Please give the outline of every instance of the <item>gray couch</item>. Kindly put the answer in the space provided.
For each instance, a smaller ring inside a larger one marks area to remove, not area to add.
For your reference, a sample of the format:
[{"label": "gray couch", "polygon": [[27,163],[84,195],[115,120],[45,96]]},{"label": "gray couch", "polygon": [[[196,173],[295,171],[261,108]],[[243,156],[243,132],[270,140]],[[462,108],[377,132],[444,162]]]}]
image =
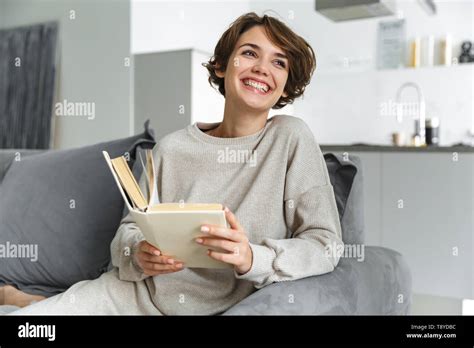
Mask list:
[{"label": "gray couch", "polygon": [[[341,257],[338,267],[331,273],[290,282],[276,283],[257,291],[227,311],[223,315],[259,315],[263,314],[278,315],[298,314],[309,315],[403,315],[409,314],[411,299],[411,275],[407,265],[401,254],[393,250],[381,247],[363,245],[363,261],[360,254],[356,257]],[[0,150],[0,184],[14,157],[15,150]],[[354,162],[358,169],[357,178],[354,182],[349,199],[358,201],[358,195],[362,195],[362,180],[363,176],[358,158]],[[343,239],[346,244],[355,242],[363,243],[363,232],[347,229],[343,233]],[[361,218],[363,204],[358,204],[358,211],[348,211],[343,218],[350,219]],[[22,157],[40,153],[40,150],[21,150]],[[13,310],[12,306],[0,306],[0,313]]]}]

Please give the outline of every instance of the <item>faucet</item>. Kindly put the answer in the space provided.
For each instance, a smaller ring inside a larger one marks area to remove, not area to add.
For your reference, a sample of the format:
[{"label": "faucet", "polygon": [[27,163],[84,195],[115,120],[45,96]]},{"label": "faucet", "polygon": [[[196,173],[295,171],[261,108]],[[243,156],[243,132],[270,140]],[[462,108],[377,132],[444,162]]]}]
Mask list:
[{"label": "faucet", "polygon": [[396,106],[397,119],[400,123],[403,115],[403,110],[401,102],[401,94],[405,89],[410,87],[415,89],[417,93],[418,101],[419,109],[418,107],[419,115],[418,119],[415,119],[415,136],[419,136],[421,144],[419,145],[425,145],[426,141],[425,134],[426,134],[425,127],[425,108],[426,108],[424,96],[420,87],[416,83],[412,82],[406,82],[399,87],[396,94]]}]

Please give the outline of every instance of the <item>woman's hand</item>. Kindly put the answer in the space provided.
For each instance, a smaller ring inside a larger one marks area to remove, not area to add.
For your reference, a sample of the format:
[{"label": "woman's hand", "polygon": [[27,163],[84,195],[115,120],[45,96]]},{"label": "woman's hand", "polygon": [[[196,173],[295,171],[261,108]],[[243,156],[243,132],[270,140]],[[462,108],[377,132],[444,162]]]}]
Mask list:
[{"label": "woman's hand", "polygon": [[202,225],[201,231],[209,236],[203,236],[196,238],[196,242],[202,245],[216,247],[229,252],[221,252],[210,250],[208,250],[208,257],[234,265],[234,269],[240,274],[248,273],[252,265],[253,257],[248,238],[246,233],[243,228],[237,220],[234,214],[226,207],[225,208],[226,218],[230,225],[230,228],[226,228],[214,225]]},{"label": "woman's hand", "polygon": [[134,255],[136,262],[142,269],[145,274],[151,276],[170,273],[179,271],[184,268],[183,263],[168,256],[162,255],[160,250],[156,248],[152,245],[145,241],[142,241],[138,243],[137,251]]}]

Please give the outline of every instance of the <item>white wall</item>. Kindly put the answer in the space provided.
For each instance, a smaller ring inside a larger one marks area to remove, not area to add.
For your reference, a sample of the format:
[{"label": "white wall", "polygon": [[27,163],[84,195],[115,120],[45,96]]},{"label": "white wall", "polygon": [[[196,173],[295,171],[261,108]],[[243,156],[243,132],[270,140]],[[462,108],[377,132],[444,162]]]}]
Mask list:
[{"label": "white wall", "polygon": [[196,48],[206,52],[212,53],[220,36],[237,16],[249,11],[249,0],[238,1],[234,0],[206,1],[188,0],[184,1],[142,0],[132,0],[131,10],[132,14],[131,27],[132,36],[131,45],[133,54],[188,48]]},{"label": "white wall", "polygon": [[[401,125],[396,122],[394,117],[380,116],[380,107],[382,103],[387,103],[395,98],[397,88],[405,81],[413,81],[419,84],[423,90],[427,103],[427,118],[434,116],[441,118],[441,144],[449,144],[461,141],[474,121],[473,108],[473,92],[474,68],[465,66],[454,69],[440,68],[383,72],[373,71],[376,63],[376,45],[377,23],[382,20],[389,20],[394,17],[334,23],[317,13],[314,8],[316,3],[312,0],[265,2],[251,0],[251,9],[260,12],[270,8],[279,13],[288,25],[309,41],[317,55],[318,67],[312,82],[308,88],[304,100],[295,103],[295,113],[306,121],[317,135],[320,143],[329,144],[361,142],[370,143],[389,143],[389,135],[392,131],[401,130],[412,133],[414,129],[414,120],[406,118]],[[407,21],[407,35],[409,40],[417,34],[422,36],[431,34],[438,38],[447,32],[451,33],[456,44],[465,39],[474,40],[474,17],[473,2],[469,0],[461,0],[437,1],[439,14],[435,17],[428,17],[414,0],[402,0],[397,3]],[[345,57],[350,61],[360,62],[360,65],[344,70],[341,63]],[[407,90],[407,98],[411,97]]]},{"label": "white wall", "polygon": [[[57,20],[60,24],[60,62],[58,80],[57,100],[61,102],[65,99],[70,102],[95,102],[95,118],[81,116],[55,116],[55,148],[69,148],[128,136],[130,132],[130,68],[124,66],[124,59],[130,55],[130,0],[100,1],[74,0],[52,0],[46,1],[24,0],[2,0],[5,27],[13,27],[46,21]],[[75,19],[70,18],[71,10],[75,11]]]}]

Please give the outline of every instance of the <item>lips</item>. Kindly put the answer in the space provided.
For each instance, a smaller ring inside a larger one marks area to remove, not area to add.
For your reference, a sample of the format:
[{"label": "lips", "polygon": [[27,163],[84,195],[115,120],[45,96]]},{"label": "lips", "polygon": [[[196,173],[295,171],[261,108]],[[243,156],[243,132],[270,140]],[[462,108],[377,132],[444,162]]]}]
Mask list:
[{"label": "lips", "polygon": [[244,78],[240,80],[244,88],[258,94],[265,95],[271,93],[272,89],[269,84],[264,81],[254,78]]}]

